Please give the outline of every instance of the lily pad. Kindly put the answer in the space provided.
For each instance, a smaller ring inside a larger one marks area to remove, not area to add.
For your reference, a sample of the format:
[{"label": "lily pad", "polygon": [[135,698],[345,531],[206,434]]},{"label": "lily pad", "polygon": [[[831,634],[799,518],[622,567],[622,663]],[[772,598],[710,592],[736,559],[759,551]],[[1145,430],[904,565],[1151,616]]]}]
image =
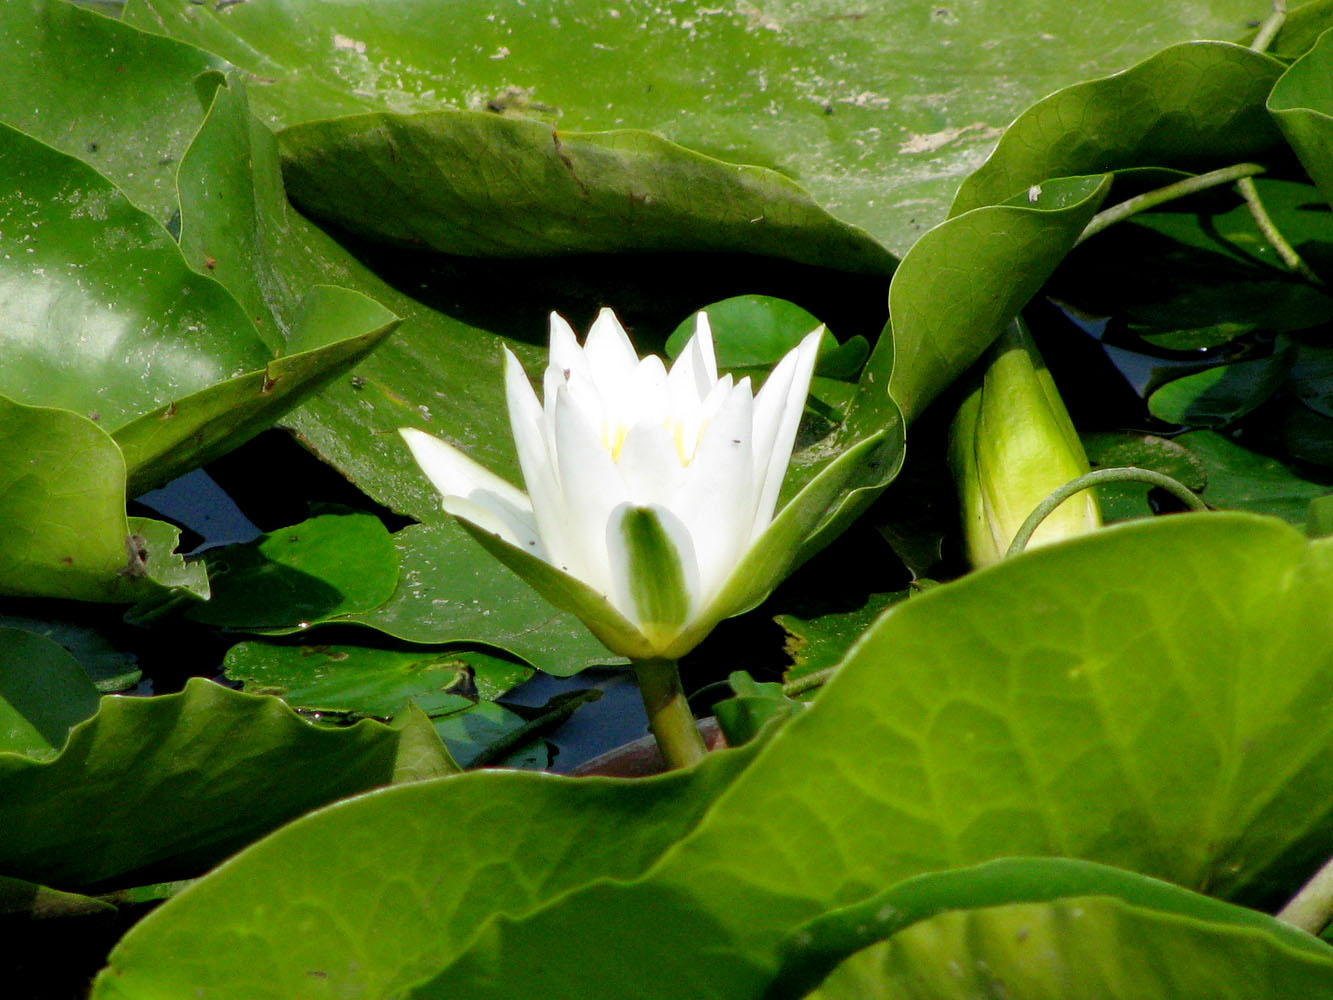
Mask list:
[{"label": "lily pad", "polygon": [[962,1000],[996,990],[1034,1000],[1282,1000],[1289,997],[1333,997],[1333,954],[1298,949],[1270,934],[1208,921],[1188,919],[1099,895],[953,911],[935,916],[844,962],[811,996],[825,1000],[911,997],[915,1000]]},{"label": "lily pad", "polygon": [[1266,156],[1280,149],[1281,137],[1264,104],[1284,68],[1279,60],[1238,45],[1221,42],[1192,42],[1168,47],[1128,70],[1057,91],[1025,110],[1008,129],[985,164],[963,181],[949,212],[952,217],[983,205],[1000,203],[1050,178],[1152,166],[1200,172]]},{"label": "lily pad", "polygon": [[[1193,970],[1201,969],[1211,991],[1220,985],[1209,981],[1216,967],[1211,957],[1230,948],[1216,943],[1193,959],[1149,961],[1166,937],[1174,948],[1190,947],[1184,939],[1218,937],[1244,943],[1245,959],[1266,954],[1267,961],[1242,961],[1225,976],[1255,991],[1267,970],[1296,976],[1319,986],[1310,996],[1333,989],[1333,949],[1307,934],[1259,912],[1227,904],[1154,879],[1092,863],[1054,858],[1016,858],[914,877],[859,904],[824,915],[797,931],[789,940],[781,972],[765,999],[803,996],[822,980],[817,996],[895,996],[913,980],[921,997],[954,997],[960,973],[1006,984],[1022,996],[1068,996],[1090,988],[1093,996],[1177,996],[1176,989],[1197,991]],[[970,923],[981,931],[993,916],[1000,925],[1021,912],[1033,922],[1024,930],[1020,921],[1010,941],[1023,967],[1001,973],[987,953],[1004,945],[988,934],[964,946],[947,933],[927,943],[939,927]],[[951,952],[957,962],[947,985],[942,979],[920,982],[931,973],[912,961]],[[1098,906],[1108,905],[1125,932],[1112,944],[1099,938]],[[1144,969],[1171,969],[1171,991],[1162,994]],[[1095,950],[1099,969],[1074,970]],[[1113,976],[1103,978],[1107,957],[1121,965]],[[1086,922],[1079,919],[1084,906],[1097,916]],[[915,936],[898,936],[911,927],[921,927]],[[1267,989],[1236,996],[1269,996]],[[1052,975],[1061,983],[1051,994]],[[969,985],[984,992],[987,986],[975,982]],[[1032,940],[1034,931],[1046,940]]]},{"label": "lily pad", "polygon": [[365,513],[322,514],[299,524],[269,533],[252,542],[210,550],[206,557],[213,586],[213,598],[188,610],[187,615],[194,620],[235,629],[281,633],[301,631],[316,625],[374,609],[390,598],[398,581],[398,553],[389,533],[378,518]]},{"label": "lily pad", "polygon": [[18,754],[35,759],[48,759],[57,755],[71,727],[97,712],[99,694],[79,663],[58,644],[35,633],[7,627],[0,629],[0,752]]},{"label": "lily pad", "polygon": [[791,614],[778,615],[775,619],[787,633],[785,648],[793,664],[784,674],[784,681],[789,683],[800,678],[834,666],[841,661],[855,640],[888,608],[909,596],[909,590],[892,593],[869,594],[861,608],[831,612],[807,619]]},{"label": "lily pad", "polygon": [[307,213],[361,234],[454,254],[505,257],[592,253],[687,251],[755,253],[856,272],[889,273],[895,258],[868,235],[833,218],[813,203],[796,184],[774,171],[725,163],[642,131],[568,132],[534,121],[481,111],[440,111],[411,115],[370,114],[296,125],[280,133],[285,182],[291,199]]},{"label": "lily pad", "polygon": [[1161,420],[1197,428],[1215,428],[1227,426],[1265,402],[1285,381],[1295,357],[1294,344],[1284,340],[1265,358],[1217,366],[1172,380],[1155,391],[1148,399],[1149,411]]},{"label": "lily pad", "polygon": [[165,226],[178,212],[175,169],[204,117],[211,91],[221,82],[222,60],[187,44],[143,32],[62,0],[16,0],[0,5],[0,45],[7,53],[4,90],[0,92],[0,120],[82,160],[116,182],[131,202]]},{"label": "lily pad", "polygon": [[438,717],[471,708],[480,699],[492,701],[533,675],[527,666],[470,650],[430,649],[406,650],[343,645],[278,645],[273,643],[243,642],[228,650],[224,671],[230,679],[243,682],[248,691],[279,696],[295,708],[339,716],[387,718],[399,713],[410,698],[427,716]]},{"label": "lily pad", "polygon": [[1252,451],[1213,431],[1201,430],[1180,435],[1174,440],[1202,461],[1207,469],[1208,482],[1202,496],[1209,505],[1220,509],[1245,510],[1274,515],[1295,525],[1305,525],[1307,516],[1307,508],[1312,501],[1333,492],[1333,484],[1312,481],[1275,458]]},{"label": "lily pad", "polygon": [[128,520],[125,513],[125,465],[123,455],[109,435],[93,421],[63,409],[24,405],[0,396],[0,447],[9,458],[0,474],[0,524],[5,541],[0,547],[0,592],[30,596],[48,596],[127,603],[162,594],[164,589],[177,587],[199,598],[208,596],[208,582],[202,565],[185,563],[173,553],[180,531],[168,525],[143,519]]},{"label": "lily pad", "polygon": [[[563,130],[647,129],[712,157],[774,169],[791,177],[836,217],[866,230],[896,254],[905,252],[921,232],[940,221],[960,179],[974,169],[1012,118],[1030,102],[1075,80],[1114,70],[1171,42],[1200,37],[1236,38],[1256,11],[1251,0],[1145,7],[1141,0],[1110,0],[1093,8],[917,6],[903,1],[812,10],[804,3],[668,9],[644,0],[605,5],[578,0],[500,10],[479,0],[455,3],[443,19],[432,0],[401,0],[391,5],[318,3],[200,5],[178,0],[129,0],[124,16],[130,24],[176,37],[220,55],[264,82],[254,96],[262,118],[275,128],[373,111],[412,114],[446,108],[533,119]],[[1226,66],[1200,65],[1197,116],[1214,120],[1202,96],[1227,91]],[[1166,74],[1151,100],[1177,101],[1182,76]],[[1255,97],[1254,135],[1274,133],[1262,112],[1267,86]],[[1257,55],[1247,65],[1272,65],[1271,80],[1281,71],[1278,63]],[[1051,170],[1039,178],[1103,170]]]},{"label": "lily pad", "polygon": [[438,749],[434,765],[422,753],[421,726],[436,748],[440,747],[423,716],[411,717],[393,728],[368,720],[346,729],[319,728],[303,721],[277,699],[239,693],[201,679],[192,679],[182,693],[151,698],[104,697],[97,714],[74,728],[62,754],[43,764],[16,754],[0,754],[0,871],[10,876],[68,889],[194,876],[258,836],[317,806],[394,780],[399,768],[410,766],[415,777],[448,772],[447,759]]},{"label": "lily pad", "polygon": [[[715,342],[716,361],[720,369],[739,370],[771,367],[822,322],[795,303],[769,296],[745,295],[710,304],[699,310],[708,314]],[[828,378],[855,378],[869,353],[869,346],[865,338],[859,335],[839,344],[832,334],[827,332],[821,343],[815,374]],[[674,359],[695,332],[695,318],[691,316],[681,323],[666,342],[666,353]]]},{"label": "lily pad", "polygon": [[569,676],[591,665],[624,662],[606,650],[573,615],[558,610],[536,596],[534,590],[486,553],[452,519],[404,528],[393,536],[401,568],[398,586],[388,600],[371,611],[347,615],[343,620],[366,625],[403,641],[426,644],[466,641],[489,644],[556,676]]},{"label": "lily pad", "polygon": [[[156,911],[120,942],[94,996],[164,996],[204,977],[240,998],[261,982],[292,998],[336,985],[377,997],[412,987],[414,996],[510,997],[538,989],[673,999],[684,993],[741,998],[760,994],[780,970],[780,942],[803,924],[913,876],[1012,855],[1081,857],[1248,902],[1288,895],[1324,861],[1333,819],[1333,723],[1303,709],[1333,696],[1333,639],[1325,625],[1333,588],[1333,548],[1274,520],[1241,514],[1182,515],[1110,528],[1014,558],[896,606],[862,637],[816,702],[756,746],[715,754],[698,768],[649,781],[568,782],[545,776],[485,773],[375,793],[298,820]],[[423,865],[461,875],[416,885],[430,905],[393,909],[393,928],[384,926],[359,844],[368,836],[384,876]],[[213,941],[253,941],[255,907],[264,912],[263,949],[217,948]],[[505,847],[471,832],[479,822],[509,831]],[[672,812],[646,814],[643,796],[667,794]],[[539,853],[508,850],[514,837],[545,845]],[[365,914],[351,929],[358,960],[348,961],[348,914]],[[297,900],[310,925],[283,908],[273,900]],[[668,979],[649,974],[665,961],[681,973]],[[572,861],[566,837],[583,844]],[[311,967],[329,976],[311,985]],[[343,933],[322,932],[336,918]]]},{"label": "lily pad", "polygon": [[0,214],[13,238],[13,250],[0,257],[0,273],[8,292],[0,314],[0,333],[9,361],[0,380],[0,391],[25,404],[69,409],[105,426],[124,451],[131,492],[142,492],[234,446],[280,416],[303,393],[362,356],[391,331],[395,317],[352,291],[331,290],[314,294],[290,356],[277,361],[231,295],[220,285],[189,270],[169,234],[90,167],[10,128],[0,126],[0,163],[4,164]]}]

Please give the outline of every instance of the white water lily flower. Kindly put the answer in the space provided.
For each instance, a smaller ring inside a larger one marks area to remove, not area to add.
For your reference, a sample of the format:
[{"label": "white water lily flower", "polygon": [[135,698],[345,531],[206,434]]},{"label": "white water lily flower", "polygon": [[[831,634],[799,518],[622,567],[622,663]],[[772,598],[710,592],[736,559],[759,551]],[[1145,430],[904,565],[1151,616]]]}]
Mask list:
[{"label": "white water lily flower", "polygon": [[797,547],[849,475],[819,476],[774,520],[774,510],[791,455],[823,328],[815,330],[777,364],[756,396],[747,378],[718,377],[708,317],[699,313],[694,335],[669,371],[655,355],[640,359],[612,311],[603,308],[581,348],[567,322],[552,314],[549,361],[540,402],[514,354],[504,350],[508,413],[527,491],[526,495],[438,438],[411,428],[400,430],[416,460],[444,498],[443,503],[486,547],[556,605],[576,613],[611,651],[637,659],[677,659],[700,641],[721,620],[758,604],[791,566]]}]

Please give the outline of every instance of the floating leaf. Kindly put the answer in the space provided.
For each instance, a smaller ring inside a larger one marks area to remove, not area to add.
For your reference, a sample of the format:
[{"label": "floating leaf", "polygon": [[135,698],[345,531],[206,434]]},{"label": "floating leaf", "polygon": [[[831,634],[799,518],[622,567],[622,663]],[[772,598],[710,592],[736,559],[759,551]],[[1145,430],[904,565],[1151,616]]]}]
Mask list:
[{"label": "floating leaf", "polygon": [[1333,491],[1333,485],[1311,481],[1276,459],[1250,450],[1215,432],[1200,430],[1181,435],[1174,439],[1176,443],[1186,448],[1207,467],[1208,482],[1202,498],[1211,506],[1223,509],[1251,511],[1274,515],[1295,525],[1304,525],[1310,502]]},{"label": "floating leaf", "polygon": [[192,620],[238,629],[283,633],[302,630],[318,624],[373,610],[391,597],[399,578],[398,553],[388,532],[376,516],[361,513],[324,514],[265,535],[256,541],[210,550],[207,557],[214,592],[210,601],[193,606],[187,613]]},{"label": "floating leaf", "polygon": [[1268,399],[1285,381],[1295,355],[1294,345],[1287,341],[1279,344],[1267,358],[1217,366],[1172,380],[1154,392],[1148,400],[1149,411],[1161,420],[1191,427],[1223,427],[1246,415]]},{"label": "floating leaf", "polygon": [[[732,162],[762,165],[792,177],[835,216],[865,229],[895,253],[903,253],[921,232],[940,221],[960,179],[970,173],[1021,108],[1071,81],[1114,70],[1171,42],[1200,37],[1236,37],[1256,12],[1253,0],[1212,0],[1207,4],[1145,7],[1141,0],[1110,0],[1090,8],[1035,8],[1018,16],[1009,8],[920,8],[901,2],[815,12],[802,5],[665,9],[647,0],[605,4],[574,2],[500,9],[482,0],[462,0],[442,19],[432,0],[330,6],[317,0],[271,4],[192,4],[179,0],[129,0],[124,17],[132,24],[182,39],[222,56],[263,82],[254,95],[263,120],[276,127],[373,111],[410,113],[452,108],[531,118],[564,130],[649,129],[676,143]],[[1182,87],[1182,74],[1165,74],[1152,98],[1179,102],[1178,92],[1226,96],[1233,75],[1226,63],[1186,62],[1201,83]],[[1250,137],[1274,133],[1261,108],[1268,87],[1256,83],[1255,112],[1235,128],[1253,125]],[[1217,116],[1201,97],[1185,122],[1211,124]],[[1269,84],[1281,69],[1275,61],[1255,55],[1244,65],[1269,67]],[[1099,168],[1048,171],[1037,180]],[[1172,119],[1162,131],[1175,136],[1182,128]],[[958,86],[959,80],[985,80],[984,86]]]},{"label": "floating leaf", "polygon": [[481,111],[438,111],[413,115],[370,114],[296,125],[280,133],[285,180],[291,199],[308,214],[362,234],[452,254],[508,257],[590,253],[689,251],[754,253],[856,272],[889,273],[894,257],[866,234],[827,215],[793,182],[774,171],[725,163],[642,131],[570,132],[532,121]]},{"label": "floating leaf", "polygon": [[404,747],[419,747],[413,726],[430,728],[422,716],[393,728],[368,720],[346,729],[319,728],[301,720],[277,699],[239,693],[196,677],[178,694],[149,698],[104,697],[96,715],[75,727],[61,755],[43,764],[15,754],[0,754],[0,870],[11,876],[70,889],[195,876],[250,841],[317,806],[392,781]]},{"label": "floating leaf", "polygon": [[1028,108],[1008,129],[986,163],[962,182],[949,213],[952,217],[983,205],[997,204],[1051,178],[1149,166],[1170,167],[1197,173],[1264,156],[1278,149],[1281,139],[1263,104],[1284,68],[1276,59],[1241,46],[1222,42],[1193,42],[1171,46],[1122,73],[1061,89]]},{"label": "floating leaf", "polygon": [[12,628],[0,628],[0,752],[13,753],[36,759],[49,759],[59,752],[71,727],[94,714],[98,705],[98,693],[79,663],[58,644],[35,633]]},{"label": "floating leaf", "polygon": [[[753,997],[774,980],[782,940],[802,924],[915,875],[1012,855],[1082,857],[1247,901],[1287,895],[1324,861],[1333,825],[1333,721],[1306,710],[1333,697],[1333,637],[1325,626],[1333,588],[1333,549],[1271,519],[1235,514],[1178,515],[1114,527],[1011,559],[897,606],[865,634],[815,703],[756,747],[714,754],[700,767],[653,780],[580,782],[495,772],[377,792],[294,822],[156,911],[121,941],[93,995],[137,998],[171,994],[204,977],[232,997],[252,996],[258,982],[289,998],[338,987],[380,997],[412,987],[414,996],[505,997],[536,991],[600,995]],[[366,878],[365,837],[385,878],[406,868],[459,873],[416,888],[426,906],[392,908],[392,927],[373,903],[381,880]],[[262,949],[239,947],[255,935],[255,906],[264,912]],[[670,812],[649,811],[644,796],[667,796]],[[541,851],[512,852],[514,838],[542,845]],[[650,974],[666,961],[680,973],[666,979]],[[506,829],[503,846],[474,831]],[[312,985],[311,967],[328,974]]]},{"label": "floating leaf", "polygon": [[[1198,969],[1212,991],[1218,951],[1233,952],[1222,940],[1239,945],[1246,954],[1225,976],[1255,992],[1266,972],[1329,988],[1333,981],[1333,950],[1307,934],[1256,911],[1230,905],[1163,882],[1100,865],[1058,858],[1014,858],[911,878],[862,903],[824,915],[792,934],[781,970],[765,1000],[803,996],[822,980],[817,996],[894,996],[911,981],[920,997],[964,996],[960,974],[988,981],[967,984],[983,992],[997,981],[1021,997],[1081,995],[1172,998],[1199,989],[1192,970]],[[1212,944],[1193,959],[1169,959],[1160,952],[1191,947],[1191,938]],[[930,940],[941,929],[970,925],[985,935],[964,944],[946,932]],[[947,978],[931,978],[933,958],[949,953],[955,961]],[[1170,969],[1170,991],[1160,994],[1149,970]],[[986,933],[991,916],[996,926],[1010,928],[1009,955],[1000,936]],[[1100,933],[1108,916],[1122,932],[1109,943]],[[1000,972],[1003,962],[1017,959],[1022,967]],[[1104,976],[1108,960],[1119,965],[1114,975]],[[1096,968],[1081,968],[1094,955]],[[1046,981],[1055,974],[1060,986]],[[990,960],[998,948],[1000,962]]]},{"label": "floating leaf", "polygon": [[568,676],[595,664],[619,663],[576,618],[545,603],[522,581],[483,550],[452,520],[430,524],[410,526],[393,535],[400,564],[399,583],[391,598],[370,612],[347,615],[345,621],[367,625],[403,641],[427,644],[467,641],[487,644],[512,654],[555,676]]},{"label": "floating leaf", "polygon": [[250,692],[277,695],[294,707],[311,711],[387,718],[399,712],[409,698],[428,716],[435,717],[469,709],[479,699],[494,700],[533,675],[531,668],[474,651],[428,648],[414,650],[382,649],[345,645],[309,645],[293,646],[244,641],[228,650],[224,673],[233,680],[242,681]]}]

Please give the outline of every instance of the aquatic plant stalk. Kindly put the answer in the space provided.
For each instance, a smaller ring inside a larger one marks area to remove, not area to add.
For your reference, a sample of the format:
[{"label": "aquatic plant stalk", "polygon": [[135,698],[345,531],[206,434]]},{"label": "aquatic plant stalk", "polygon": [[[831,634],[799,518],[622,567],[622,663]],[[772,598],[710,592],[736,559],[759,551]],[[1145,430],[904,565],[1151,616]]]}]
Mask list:
[{"label": "aquatic plant stalk", "polygon": [[1242,163],[1185,179],[1125,200],[1095,215],[1078,238],[1076,245],[1081,243],[1112,225],[1125,220],[1138,213],[1182,197],[1264,173],[1265,169],[1262,165],[1251,163]]},{"label": "aquatic plant stalk", "polygon": [[683,692],[676,661],[668,659],[635,660],[633,666],[650,727],[668,767],[673,769],[690,766],[703,758],[708,752]]},{"label": "aquatic plant stalk", "polygon": [[1333,920],[1333,859],[1329,860],[1276,915],[1276,919],[1300,928],[1313,935],[1319,935]]}]

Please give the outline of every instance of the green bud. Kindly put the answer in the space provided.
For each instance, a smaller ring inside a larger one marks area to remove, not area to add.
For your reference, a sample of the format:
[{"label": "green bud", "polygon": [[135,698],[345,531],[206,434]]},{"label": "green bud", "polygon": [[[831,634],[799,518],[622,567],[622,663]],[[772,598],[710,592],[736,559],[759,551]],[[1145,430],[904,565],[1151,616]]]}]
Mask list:
[{"label": "green bud", "polygon": [[[1041,501],[1063,484],[1089,471],[1088,459],[1052,379],[1029,335],[1019,321],[1014,321],[989,349],[980,383],[961,404],[950,430],[949,463],[960,494],[967,554],[975,568],[1002,560],[1021,524]],[[1091,491],[1085,491],[1069,499],[1044,520],[1029,545],[1041,545],[1088,533],[1102,525],[1097,503]]]}]

